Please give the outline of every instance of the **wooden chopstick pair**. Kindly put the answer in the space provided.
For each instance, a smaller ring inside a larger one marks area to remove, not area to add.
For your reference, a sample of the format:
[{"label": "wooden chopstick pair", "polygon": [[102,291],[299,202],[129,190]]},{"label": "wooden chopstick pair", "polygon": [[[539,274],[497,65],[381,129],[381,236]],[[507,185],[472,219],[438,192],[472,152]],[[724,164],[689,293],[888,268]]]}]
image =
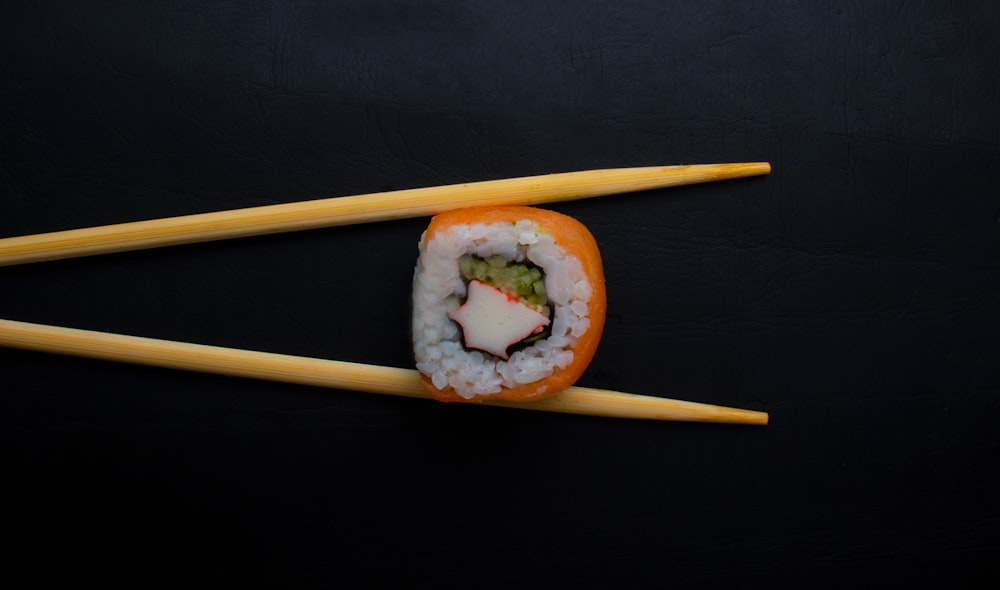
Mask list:
[{"label": "wooden chopstick pair", "polygon": [[[487,205],[536,205],[659,188],[768,174],[771,166],[766,162],[610,169],[575,172],[414,189],[232,210],[0,239],[0,266],[256,235],[430,215],[452,208]],[[293,356],[113,334],[0,319],[0,345],[36,351],[235,376],[429,399],[415,370]],[[554,396],[536,402],[482,402],[486,405],[601,416],[683,421],[767,424],[768,414],[763,412],[581,387],[572,387]]]}]

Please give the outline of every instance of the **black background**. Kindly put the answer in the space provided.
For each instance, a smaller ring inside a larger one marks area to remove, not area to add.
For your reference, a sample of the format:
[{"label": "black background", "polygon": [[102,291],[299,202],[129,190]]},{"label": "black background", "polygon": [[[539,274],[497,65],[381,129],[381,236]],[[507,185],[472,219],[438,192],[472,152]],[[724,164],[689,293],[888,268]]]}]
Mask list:
[{"label": "black background", "polygon": [[[0,8],[0,237],[307,199],[593,168],[770,160],[770,176],[553,205],[589,225],[603,249],[610,311],[602,346],[579,384],[768,411],[772,424],[758,427],[630,421],[454,405],[178,372],[0,349],[0,442],[3,452],[5,572],[48,578],[337,584],[358,575],[361,585],[505,588],[840,586],[917,580],[994,586],[1000,572],[1000,341],[1000,92],[1000,10],[995,2],[560,2],[175,1],[165,2],[4,2]],[[409,366],[408,297],[417,244],[425,218],[0,268],[0,318],[394,366]]]}]

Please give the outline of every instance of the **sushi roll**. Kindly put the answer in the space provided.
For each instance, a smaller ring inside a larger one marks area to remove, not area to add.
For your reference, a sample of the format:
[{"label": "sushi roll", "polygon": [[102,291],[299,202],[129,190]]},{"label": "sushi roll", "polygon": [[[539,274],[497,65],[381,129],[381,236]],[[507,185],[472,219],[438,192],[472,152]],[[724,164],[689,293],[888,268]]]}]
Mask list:
[{"label": "sushi roll", "polygon": [[596,241],[586,227],[574,219],[547,209],[513,207],[474,207],[443,212],[434,217],[421,238],[413,288],[413,336],[416,365],[425,389],[439,401],[477,401],[490,400],[529,401],[548,397],[574,384],[592,360],[603,330],[607,305],[602,264]]}]

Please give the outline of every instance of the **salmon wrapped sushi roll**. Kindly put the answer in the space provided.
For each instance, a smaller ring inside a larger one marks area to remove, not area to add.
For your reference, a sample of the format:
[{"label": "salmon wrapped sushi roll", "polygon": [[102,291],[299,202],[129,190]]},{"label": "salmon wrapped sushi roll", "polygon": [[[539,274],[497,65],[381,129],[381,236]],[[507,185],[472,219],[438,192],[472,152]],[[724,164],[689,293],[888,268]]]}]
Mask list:
[{"label": "salmon wrapped sushi roll", "polygon": [[439,401],[480,401],[487,400],[530,401],[550,396],[574,384],[592,360],[603,330],[607,305],[602,264],[596,241],[586,227],[574,219],[552,211],[528,207],[473,207],[449,211],[435,216],[421,238],[413,288],[413,334],[416,363],[425,389]]}]

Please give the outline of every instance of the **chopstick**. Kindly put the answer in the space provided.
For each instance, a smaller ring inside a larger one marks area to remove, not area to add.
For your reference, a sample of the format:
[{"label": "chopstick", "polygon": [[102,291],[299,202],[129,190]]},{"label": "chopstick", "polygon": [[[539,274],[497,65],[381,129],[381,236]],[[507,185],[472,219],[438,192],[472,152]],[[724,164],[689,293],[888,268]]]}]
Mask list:
[{"label": "chopstick", "polygon": [[[215,374],[390,395],[431,399],[420,384],[418,372],[414,370],[245,350],[132,336],[0,319],[0,345],[20,349]],[[619,418],[766,425],[769,415],[763,412],[582,387],[572,387],[554,396],[534,402],[480,402],[492,406]]]},{"label": "chopstick", "polygon": [[515,178],[331,198],[158,219],[0,239],[0,266],[18,264],[273,233],[432,215],[453,208],[488,205],[538,205],[622,193],[768,174],[771,166],[766,162],[736,163],[604,169]]},{"label": "chopstick", "polygon": [[[453,208],[490,205],[538,205],[607,195],[768,174],[771,166],[765,162],[606,169],[516,178],[341,197],[134,222],[0,239],[0,266],[266,234],[431,215]],[[99,332],[0,319],[0,345],[22,349],[208,373],[383,394],[430,399],[415,370],[252,351]],[[583,387],[572,387],[554,396],[529,403],[486,401],[483,405],[566,413],[625,418],[766,425],[769,417],[763,412]]]}]

